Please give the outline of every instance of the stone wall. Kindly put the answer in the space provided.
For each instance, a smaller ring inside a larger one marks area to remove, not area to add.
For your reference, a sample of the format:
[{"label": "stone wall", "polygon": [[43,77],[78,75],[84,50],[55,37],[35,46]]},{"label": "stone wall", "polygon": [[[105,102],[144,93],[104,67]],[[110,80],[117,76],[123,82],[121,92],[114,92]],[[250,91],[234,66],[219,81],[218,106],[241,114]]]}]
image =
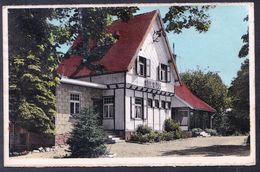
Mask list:
[{"label": "stone wall", "polygon": [[78,86],[67,84],[60,84],[56,89],[56,96],[57,100],[56,104],[57,108],[57,114],[55,120],[55,143],[56,145],[65,144],[69,136],[69,134],[72,129],[73,120],[70,114],[70,94],[72,93],[76,93],[80,95],[80,109],[82,109],[85,107],[92,107],[93,103],[92,98],[102,98],[102,90],[86,87]]}]

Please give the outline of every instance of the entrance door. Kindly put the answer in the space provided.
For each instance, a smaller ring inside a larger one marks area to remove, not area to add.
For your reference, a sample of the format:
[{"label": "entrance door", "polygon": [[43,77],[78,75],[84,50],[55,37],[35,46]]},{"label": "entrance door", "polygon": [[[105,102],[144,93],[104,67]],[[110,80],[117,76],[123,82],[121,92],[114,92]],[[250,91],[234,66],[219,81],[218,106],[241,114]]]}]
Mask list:
[{"label": "entrance door", "polygon": [[93,104],[93,109],[97,114],[98,112],[98,118],[99,116],[98,121],[99,119],[99,125],[102,125],[103,123],[103,100],[100,98],[92,98]]}]

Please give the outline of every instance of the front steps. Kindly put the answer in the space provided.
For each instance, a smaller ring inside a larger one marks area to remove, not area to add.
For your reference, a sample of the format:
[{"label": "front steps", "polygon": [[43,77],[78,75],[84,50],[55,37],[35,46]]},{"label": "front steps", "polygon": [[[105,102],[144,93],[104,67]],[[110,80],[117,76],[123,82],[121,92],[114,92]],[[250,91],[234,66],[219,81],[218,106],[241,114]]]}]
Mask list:
[{"label": "front steps", "polygon": [[125,140],[121,138],[118,134],[113,131],[107,131],[109,130],[105,131],[105,132],[107,136],[107,142],[108,144],[112,144],[122,142],[126,141]]}]

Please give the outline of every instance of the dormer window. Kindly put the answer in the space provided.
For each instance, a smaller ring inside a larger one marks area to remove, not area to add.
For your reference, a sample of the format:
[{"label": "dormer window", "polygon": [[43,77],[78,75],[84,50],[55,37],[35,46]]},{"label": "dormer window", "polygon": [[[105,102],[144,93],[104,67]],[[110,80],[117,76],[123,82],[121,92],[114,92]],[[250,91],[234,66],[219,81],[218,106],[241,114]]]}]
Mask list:
[{"label": "dormer window", "polygon": [[145,57],[139,56],[138,57],[136,60],[136,74],[144,77],[149,77],[150,75],[150,71],[151,67],[150,63],[150,59],[146,59]]},{"label": "dormer window", "polygon": [[170,82],[171,80],[170,70],[170,66],[163,64],[159,64],[158,71],[158,80],[162,81],[163,82]]}]

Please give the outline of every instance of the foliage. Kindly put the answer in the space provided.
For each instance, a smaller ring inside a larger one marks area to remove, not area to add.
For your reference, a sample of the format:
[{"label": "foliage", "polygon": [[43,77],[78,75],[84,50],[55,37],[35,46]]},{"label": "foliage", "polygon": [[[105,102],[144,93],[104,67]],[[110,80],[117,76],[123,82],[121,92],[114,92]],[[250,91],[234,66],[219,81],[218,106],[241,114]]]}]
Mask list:
[{"label": "foliage", "polygon": [[[231,86],[229,87],[228,94],[231,98],[231,111],[228,112],[223,120],[223,128],[226,129],[225,135],[230,135],[238,133],[243,134],[247,134],[245,133],[249,132],[250,127],[249,122],[249,105],[250,107],[249,100],[249,59],[246,58],[242,64],[240,69],[237,73],[237,75],[231,83]],[[240,50],[238,56],[240,58],[244,58],[248,56],[249,50],[249,32],[247,29],[247,33],[242,36],[241,38],[243,42],[243,45]],[[248,16],[243,20],[248,23]]]},{"label": "foliage", "polygon": [[71,131],[71,136],[68,141],[69,146],[69,150],[71,153],[71,157],[84,158],[89,158],[98,157],[105,154],[106,152],[106,148],[105,143],[106,139],[104,131],[102,129],[98,123],[98,115],[94,110],[85,108],[78,114],[74,116],[75,124],[74,122],[72,133]]},{"label": "foliage", "polygon": [[138,125],[137,130],[136,128],[136,132],[142,135],[143,135],[151,133],[152,129],[146,125]]},{"label": "foliage", "polygon": [[[240,59],[241,58],[246,57],[248,55],[249,49],[249,31],[247,28],[247,33],[242,36],[241,38],[243,42],[243,45],[240,50],[238,55]],[[243,19],[245,20],[243,21],[248,22],[248,16]]]},{"label": "foliage", "polygon": [[229,106],[230,108],[230,98],[228,95],[228,90],[226,86],[224,84],[217,72],[210,72],[212,71],[204,72],[198,68],[197,70],[193,71],[189,71],[181,74],[181,77],[183,81],[189,88],[193,93],[208,104],[214,108],[217,112],[214,116],[213,127],[219,131],[220,130],[221,120],[223,113]]},{"label": "foliage", "polygon": [[241,68],[237,73],[237,77],[233,80],[229,89],[229,94],[232,98],[231,101],[232,106],[232,110],[229,114],[229,121],[235,130],[242,133],[245,133],[249,131],[249,103],[249,61],[247,58],[241,66]]},{"label": "foliage", "polygon": [[216,130],[214,129],[205,129],[205,132],[211,135],[212,136],[217,136],[218,134]]},{"label": "foliage", "polygon": [[208,13],[207,13],[210,8],[214,8],[214,6],[171,6],[163,19],[163,22],[167,24],[166,29],[167,32],[173,31],[175,33],[181,33],[183,29],[187,29],[193,27],[194,27],[196,31],[201,32],[199,33],[208,31],[211,23],[210,18]]},{"label": "foliage", "polygon": [[[42,133],[53,133],[54,129],[54,118],[56,109],[55,100],[55,87],[58,82],[58,78],[55,69],[58,63],[58,55],[56,51],[55,38],[54,38],[51,26],[47,23],[46,19],[52,15],[53,10],[49,9],[18,9],[20,10],[12,9],[8,13],[9,19],[9,85],[10,121],[33,132]],[[60,35],[56,35],[57,38]]]},{"label": "foliage", "polygon": [[149,143],[164,141],[168,141],[181,138],[182,136],[181,131],[178,124],[173,121],[169,122],[166,122],[171,124],[171,130],[162,132],[154,131],[146,125],[139,125],[137,129],[135,134],[133,135],[132,140],[139,143],[144,143],[151,142]]},{"label": "foliage", "polygon": [[200,134],[203,130],[200,128],[193,128],[192,131],[192,136],[195,137],[200,135]]},{"label": "foliage", "polygon": [[169,118],[170,119],[166,119],[164,122],[164,130],[167,132],[173,132],[180,131],[180,127],[179,123],[175,122],[171,119]]}]

